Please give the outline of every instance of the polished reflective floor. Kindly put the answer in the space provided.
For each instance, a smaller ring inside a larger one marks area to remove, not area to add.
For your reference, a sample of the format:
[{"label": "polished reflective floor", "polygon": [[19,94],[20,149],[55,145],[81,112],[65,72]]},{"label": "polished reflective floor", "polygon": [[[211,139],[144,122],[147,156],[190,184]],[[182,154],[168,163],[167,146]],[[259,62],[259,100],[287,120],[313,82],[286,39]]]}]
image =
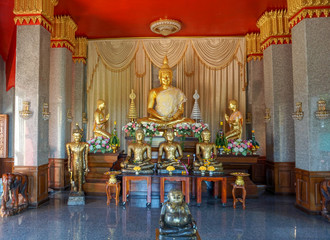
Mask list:
[{"label": "polished reflective floor", "polygon": [[[155,239],[155,230],[158,226],[160,210],[158,200],[154,198],[151,208],[145,208],[146,199],[131,199],[124,208],[120,206],[116,207],[113,201],[108,208],[105,197],[86,197],[86,206],[67,206],[68,192],[55,192],[50,197],[50,201],[36,209],[29,209],[19,215],[0,219],[0,239],[105,239],[127,239],[142,240]],[[242,210],[240,204],[236,210],[232,208],[232,202],[230,198],[226,207],[222,207],[220,199],[214,199],[210,196],[204,196],[201,207],[197,207],[194,199],[189,206],[196,222],[202,240],[219,239],[223,240],[228,239],[274,239],[278,240],[291,239],[307,239],[330,240],[330,224],[318,216],[309,215],[299,210],[294,207],[295,196],[275,196],[269,193],[264,193],[257,199],[247,199],[246,210]]]}]

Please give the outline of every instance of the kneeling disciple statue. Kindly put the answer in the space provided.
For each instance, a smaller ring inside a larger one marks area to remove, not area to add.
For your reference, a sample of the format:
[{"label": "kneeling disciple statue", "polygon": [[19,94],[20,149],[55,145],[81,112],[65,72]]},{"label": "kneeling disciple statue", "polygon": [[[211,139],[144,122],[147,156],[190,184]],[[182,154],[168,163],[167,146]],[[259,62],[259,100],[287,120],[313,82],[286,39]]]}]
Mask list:
[{"label": "kneeling disciple statue", "polygon": [[97,108],[95,112],[94,113],[94,127],[93,125],[94,138],[99,137],[111,138],[111,134],[105,130],[106,124],[108,122],[109,118],[109,113],[105,116],[104,110],[105,108],[105,101],[101,99],[100,99],[98,100],[97,101]]},{"label": "kneeling disciple statue", "polygon": [[[165,171],[168,166],[172,166],[177,170],[181,170],[180,172],[181,174],[182,170],[186,170],[184,163],[182,162],[181,161],[183,157],[182,149],[179,143],[178,142],[174,142],[174,133],[173,129],[169,128],[164,133],[164,135],[166,142],[160,144],[159,148],[158,159],[158,166],[157,166],[160,172]],[[165,151],[165,160],[162,160],[163,154]]]},{"label": "kneeling disciple statue", "polygon": [[191,214],[187,203],[183,199],[183,193],[179,190],[171,190],[168,194],[168,201],[164,203],[162,207],[161,212],[159,223],[160,227],[159,228],[159,240],[176,239],[193,240],[197,239],[197,229],[196,224]]},{"label": "kneeling disciple statue", "polygon": [[230,127],[230,131],[226,132],[225,135],[228,141],[229,140],[233,139],[231,140],[241,139],[242,135],[243,121],[243,117],[241,113],[238,109],[238,104],[236,100],[231,100],[230,99],[228,108],[232,111],[232,113],[229,118],[227,114],[225,114],[225,119],[228,123]]},{"label": "kneeling disciple statue", "polygon": [[194,162],[194,173],[198,173],[200,172],[199,168],[202,166],[206,166],[206,168],[214,166],[214,173],[222,173],[223,171],[222,163],[221,162],[216,160],[217,158],[217,151],[216,146],[215,144],[210,142],[211,136],[211,132],[207,129],[206,129],[201,133],[202,141],[202,142],[196,144],[196,153],[197,161]]},{"label": "kneeling disciple statue", "polygon": [[165,56],[162,66],[159,71],[159,78],[161,86],[157,88],[151,89],[149,92],[147,110],[149,117],[138,119],[138,123],[148,123],[152,122],[157,124],[162,127],[167,126],[173,126],[179,123],[192,123],[196,122],[192,119],[186,118],[182,116],[184,112],[184,103],[187,99],[183,92],[178,88],[172,86],[172,80],[173,74],[171,68],[169,67],[167,57]]},{"label": "kneeling disciple statue", "polygon": [[[144,142],[144,132],[142,129],[138,129],[135,134],[136,138],[136,143],[132,143],[128,145],[127,154],[125,161],[120,164],[122,169],[121,171],[124,173],[133,173],[137,172],[133,169],[136,167],[140,167],[140,173],[145,174],[152,174],[153,172],[154,165],[150,162],[151,158],[151,146]],[[131,159],[133,154],[135,154],[134,155],[133,159]]]},{"label": "kneeling disciple statue", "polygon": [[76,123],[76,127],[73,131],[73,137],[74,141],[66,144],[66,148],[68,157],[68,171],[70,172],[71,192],[70,192],[68,205],[84,205],[85,202],[84,199],[79,199],[79,196],[84,196],[83,187],[84,182],[85,184],[85,176],[89,173],[88,164],[88,158],[89,144],[85,142],[80,142],[83,134],[83,130]]}]

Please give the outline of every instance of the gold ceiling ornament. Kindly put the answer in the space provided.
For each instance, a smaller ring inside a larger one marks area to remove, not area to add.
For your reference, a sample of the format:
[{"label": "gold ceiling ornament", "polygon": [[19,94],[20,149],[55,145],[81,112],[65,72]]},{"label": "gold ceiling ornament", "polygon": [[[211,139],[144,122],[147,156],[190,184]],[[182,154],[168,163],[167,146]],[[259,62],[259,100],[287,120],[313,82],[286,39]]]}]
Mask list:
[{"label": "gold ceiling ornament", "polygon": [[58,4],[58,0],[15,0],[14,3],[14,8],[13,12],[15,15],[14,20],[15,24],[20,25],[24,24],[29,25],[42,25],[46,29],[51,32],[54,19],[54,7]]},{"label": "gold ceiling ornament", "polygon": [[261,50],[263,51],[268,47],[273,44],[287,44],[291,43],[291,34],[288,22],[287,11],[282,9],[283,10],[277,10],[266,12],[261,16],[257,22],[257,26],[260,30],[260,34]]},{"label": "gold ceiling ornament", "polygon": [[165,36],[167,36],[171,34],[173,34],[181,30],[181,22],[171,19],[160,19],[156,21],[155,21],[150,24],[150,28],[152,32]]},{"label": "gold ceiling ornament", "polygon": [[75,46],[74,53],[72,57],[74,62],[81,62],[85,64],[86,64],[87,54],[87,38],[83,37],[77,37],[75,40]]},{"label": "gold ceiling ornament", "polygon": [[54,48],[66,48],[70,50],[72,52],[74,52],[75,44],[75,32],[77,29],[77,25],[70,16],[55,16],[53,28],[51,34],[51,47]]},{"label": "gold ceiling ornament", "polygon": [[247,62],[251,61],[252,60],[257,61],[255,60],[260,60],[263,58],[263,54],[261,49],[260,34],[258,33],[250,33],[245,36],[246,42],[246,46]]},{"label": "gold ceiling ornament", "polygon": [[330,4],[329,0],[287,0],[288,8],[288,13],[287,13],[289,20],[289,27],[292,28],[302,20],[306,18],[308,18],[329,17],[330,11]]}]

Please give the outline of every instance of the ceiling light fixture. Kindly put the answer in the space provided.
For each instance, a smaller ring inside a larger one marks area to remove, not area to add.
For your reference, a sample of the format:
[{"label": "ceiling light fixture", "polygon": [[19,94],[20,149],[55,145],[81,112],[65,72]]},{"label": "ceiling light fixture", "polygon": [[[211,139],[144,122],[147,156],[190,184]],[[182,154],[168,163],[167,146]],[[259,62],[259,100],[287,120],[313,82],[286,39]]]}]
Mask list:
[{"label": "ceiling light fixture", "polygon": [[160,34],[164,36],[169,36],[167,35],[173,34],[181,30],[181,22],[177,21],[178,20],[166,19],[161,19],[151,23],[150,26],[151,31],[157,34]]}]

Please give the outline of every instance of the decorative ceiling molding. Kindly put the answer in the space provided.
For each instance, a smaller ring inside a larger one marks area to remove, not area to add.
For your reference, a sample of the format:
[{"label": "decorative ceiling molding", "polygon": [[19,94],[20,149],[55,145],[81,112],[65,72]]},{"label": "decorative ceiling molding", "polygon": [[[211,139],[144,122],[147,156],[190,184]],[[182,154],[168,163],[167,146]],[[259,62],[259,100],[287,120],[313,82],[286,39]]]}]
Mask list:
[{"label": "decorative ceiling molding", "polygon": [[251,61],[252,60],[257,61],[255,60],[260,60],[263,58],[263,54],[261,48],[260,34],[258,33],[250,33],[245,36],[246,42],[246,47],[247,53],[246,51],[247,57],[247,62]]},{"label": "decorative ceiling molding", "polygon": [[56,16],[54,21],[54,25],[51,34],[51,47],[54,48],[60,48],[64,47],[69,49],[72,52],[74,52],[75,42],[75,33],[77,29],[77,26],[70,16]]}]

